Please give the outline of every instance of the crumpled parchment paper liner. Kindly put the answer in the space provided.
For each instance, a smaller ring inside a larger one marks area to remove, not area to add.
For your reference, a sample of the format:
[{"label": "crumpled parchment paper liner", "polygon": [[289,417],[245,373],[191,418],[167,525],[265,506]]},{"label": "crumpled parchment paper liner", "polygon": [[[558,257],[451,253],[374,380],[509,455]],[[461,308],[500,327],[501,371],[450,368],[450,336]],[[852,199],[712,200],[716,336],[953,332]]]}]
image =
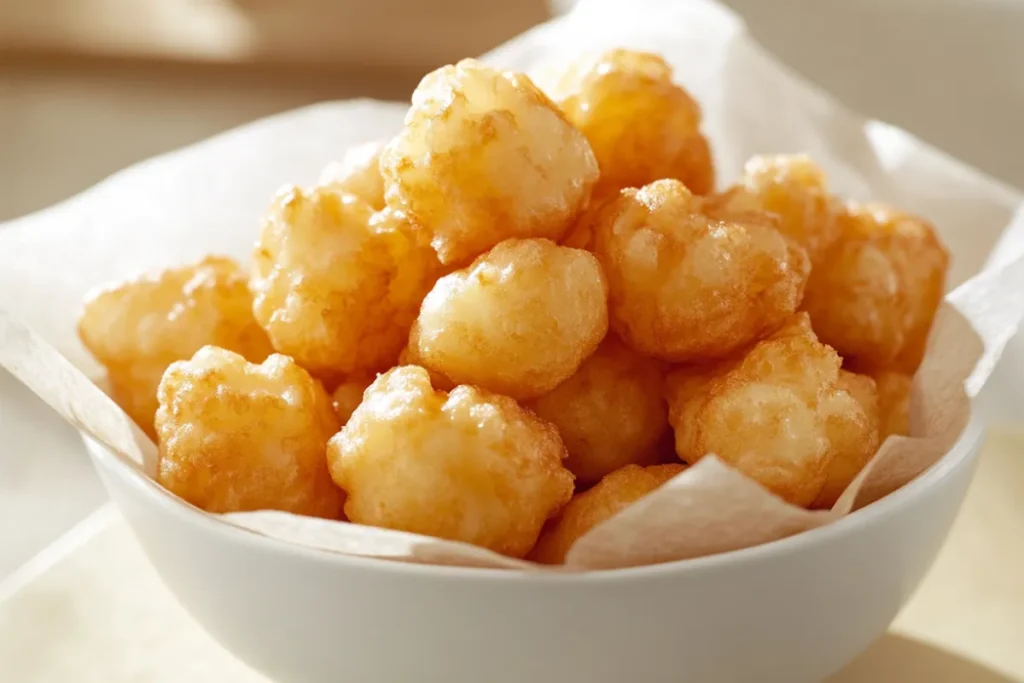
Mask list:
[{"label": "crumpled parchment paper liner", "polygon": [[[904,485],[942,457],[959,437],[970,416],[971,399],[980,390],[1024,313],[1024,216],[1018,194],[886,124],[862,119],[786,71],[749,38],[740,20],[709,0],[684,2],[583,0],[574,12],[524,34],[484,57],[493,64],[543,75],[581,53],[622,46],[661,52],[676,70],[676,77],[700,100],[723,184],[736,177],[745,159],[757,153],[807,152],[823,166],[835,191],[851,198],[887,201],[933,219],[954,258],[948,284],[955,288],[938,316],[926,359],[915,379],[912,402],[912,438],[890,438],[831,511],[807,511],[786,503],[710,455],[658,490],[584,535],[569,553],[564,571],[632,566],[701,556],[761,544],[827,523]],[[393,135],[401,121],[403,106],[359,101],[319,105],[268,119],[127,170],[68,202],[9,224],[0,233],[0,361],[70,422],[106,445],[140,477],[155,473],[155,447],[108,398],[74,368],[97,369],[72,333],[80,300],[89,288],[148,268],[176,265],[214,251],[247,260],[261,217],[276,186],[289,182],[308,183],[352,144]],[[433,564],[510,569],[542,569],[477,547],[409,534],[269,511],[213,516],[224,523],[299,546],[336,553]],[[38,336],[14,318],[31,323]]]},{"label": "crumpled parchment paper liner", "polygon": [[39,396],[65,420],[90,437],[105,444],[120,455],[125,462],[148,476],[155,476],[158,458],[157,448],[145,433],[90,379],[28,328],[5,311],[0,310],[0,366],[6,369]]}]

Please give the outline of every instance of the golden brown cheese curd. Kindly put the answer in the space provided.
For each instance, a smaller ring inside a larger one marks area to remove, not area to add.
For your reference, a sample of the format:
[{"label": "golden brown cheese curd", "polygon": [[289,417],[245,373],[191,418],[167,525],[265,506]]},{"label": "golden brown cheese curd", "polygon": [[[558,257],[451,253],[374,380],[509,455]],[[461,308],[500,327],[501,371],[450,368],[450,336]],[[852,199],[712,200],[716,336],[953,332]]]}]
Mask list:
[{"label": "golden brown cheese curd", "polygon": [[609,311],[611,327],[628,345],[644,354],[672,362],[694,362],[722,358],[766,335],[778,327],[799,305],[810,266],[804,250],[778,232],[769,220],[750,216],[741,221],[720,221],[703,213],[704,203],[677,180],[661,180],[639,189],[627,189],[602,207],[594,221],[592,247],[609,281]]},{"label": "golden brown cheese curd", "polygon": [[388,204],[406,212],[432,234],[432,244],[444,264],[464,264],[507,238],[543,237],[558,240],[564,235],[577,213],[585,206],[598,176],[598,166],[586,138],[566,120],[561,111],[523,74],[497,71],[472,59],[428,73],[415,90],[402,132],[385,149],[380,159]]},{"label": "golden brown cheese curd", "polygon": [[551,391],[527,404],[535,413],[557,427],[568,452],[567,466],[581,484],[590,484],[627,464],[649,465],[658,461],[661,454],[662,436],[669,431],[666,403],[663,396],[664,369],[659,361],[639,355],[610,334],[592,355],[588,357],[574,374]]},{"label": "golden brown cheese curd", "polygon": [[836,384],[838,388],[847,392],[859,403],[866,420],[853,420],[845,410],[845,405],[840,404],[838,414],[827,417],[827,433],[830,443],[831,458],[827,470],[825,483],[812,505],[816,508],[831,508],[842,493],[873,456],[879,446],[879,398],[875,382],[871,377],[841,370]]},{"label": "golden brown cheese curd", "polygon": [[694,194],[706,194],[714,190],[715,170],[708,141],[699,131],[701,116],[700,107],[687,91],[672,81],[672,68],[659,55],[616,48],[572,68],[555,88],[555,97],[571,122],[587,136],[602,172],[596,192],[602,194],[628,187],[639,187],[663,178],[680,179]]},{"label": "golden brown cheese curd", "polygon": [[912,383],[912,377],[903,373],[893,372],[879,372],[874,377],[877,387],[880,418],[880,440],[884,441],[890,435],[908,436],[910,432],[909,406]]},{"label": "golden brown cheese curd", "polygon": [[676,451],[682,460],[692,464],[711,452],[791,504],[805,506],[813,502],[823,488],[833,455],[855,447],[842,440],[861,433],[869,421],[858,401],[838,384],[841,360],[833,350],[816,339],[805,314],[796,314],[778,331],[738,358],[707,367],[680,368],[669,375],[667,392],[671,423],[675,429]]},{"label": "golden brown cheese curd", "polygon": [[854,369],[871,374],[883,370],[893,370],[912,375],[922,360],[932,321],[943,296],[949,256],[931,225],[922,219],[879,204],[850,204],[839,216],[839,239],[823,258],[820,267],[813,268],[802,307],[811,315],[815,331],[824,342],[834,347]]},{"label": "golden brown cheese curd", "polygon": [[307,191],[288,186],[277,195],[255,250],[250,286],[254,294],[253,312],[278,351],[290,356],[315,375],[324,378],[371,374],[394,365],[405,341],[422,299],[440,274],[440,265],[421,231],[400,212],[389,209],[375,213],[369,205],[354,196],[323,188]]},{"label": "golden brown cheese curd", "polygon": [[506,240],[465,268],[439,279],[425,299],[410,335],[410,350],[406,357],[415,359],[432,372],[441,374],[456,384],[471,384],[524,401],[548,392],[572,375],[604,338],[608,325],[606,284],[596,257],[586,251],[564,247],[544,239]]},{"label": "golden brown cheese curd", "polygon": [[159,408],[156,419],[160,453],[157,482],[195,506],[214,513],[261,510],[277,510],[332,519],[341,518],[344,493],[331,481],[325,457],[327,441],[340,427],[323,386],[286,356],[273,354],[260,365],[249,363],[240,355],[208,345],[197,352],[191,359],[170,365],[159,387]]},{"label": "golden brown cheese curd", "polygon": [[113,397],[132,418],[152,436],[154,432],[153,422],[157,407],[157,387],[166,368],[174,361],[186,359],[207,343],[235,351],[256,362],[262,361],[272,350],[268,339],[253,317],[251,296],[247,286],[247,276],[237,263],[225,257],[209,256],[195,264],[147,275],[94,292],[87,298],[78,326],[78,333],[87,349],[107,368]]},{"label": "golden brown cheese curd", "polygon": [[823,254],[837,239],[836,201],[829,192],[824,172],[805,155],[755,156],[746,163],[740,183],[715,199],[723,215],[753,211],[766,211],[778,217],[777,228],[784,234],[804,247],[813,263],[817,263]]},{"label": "golden brown cheese curd", "polygon": [[331,393],[332,404],[341,425],[346,423],[357,406],[361,403],[365,389],[372,383],[372,379],[355,378],[347,380],[338,385]]},{"label": "golden brown cheese curd", "polygon": [[568,551],[581,536],[598,524],[608,519],[653,491],[684,470],[685,466],[681,464],[667,464],[644,467],[632,464],[611,472],[592,488],[574,496],[559,516],[546,527],[529,558],[544,564],[562,564]]},{"label": "golden brown cheese curd", "polygon": [[327,448],[332,478],[349,494],[344,509],[351,522],[406,531],[475,544],[514,557],[523,557],[533,546],[544,523],[570,499],[573,489],[572,475],[561,464],[566,452],[555,429],[509,398],[474,387],[459,386],[449,393],[432,389],[428,373],[418,366],[401,366],[381,375],[366,391],[365,398]]},{"label": "golden brown cheese curd", "polygon": [[383,179],[379,168],[379,157],[385,143],[377,141],[360,144],[353,147],[346,152],[341,161],[330,164],[322,171],[318,184],[342,193],[356,195],[377,211],[385,207]]}]

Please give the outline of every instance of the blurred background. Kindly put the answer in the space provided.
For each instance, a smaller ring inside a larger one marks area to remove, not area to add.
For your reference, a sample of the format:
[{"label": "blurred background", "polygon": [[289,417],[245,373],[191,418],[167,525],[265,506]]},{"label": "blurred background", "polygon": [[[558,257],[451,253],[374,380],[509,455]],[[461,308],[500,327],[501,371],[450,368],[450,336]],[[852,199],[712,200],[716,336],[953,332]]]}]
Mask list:
[{"label": "blurred background", "polygon": [[[423,72],[464,56],[475,55],[570,7],[573,0],[289,0],[0,0],[0,221],[34,211],[72,195],[132,162],[187,144],[255,118],[318,101],[363,96],[404,101]],[[725,0],[748,21],[752,34],[784,61],[856,110],[897,124],[1008,183],[1024,188],[1024,154],[1019,153],[1018,132],[1024,117],[1024,0]]]}]

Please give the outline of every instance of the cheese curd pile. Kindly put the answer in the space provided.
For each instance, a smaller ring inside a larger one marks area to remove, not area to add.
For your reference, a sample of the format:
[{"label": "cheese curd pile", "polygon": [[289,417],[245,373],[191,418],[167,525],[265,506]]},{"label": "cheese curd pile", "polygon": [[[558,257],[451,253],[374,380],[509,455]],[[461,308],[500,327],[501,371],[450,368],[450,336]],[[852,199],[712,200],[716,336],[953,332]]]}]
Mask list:
[{"label": "cheese curd pile", "polygon": [[88,297],[78,326],[82,342],[107,369],[112,396],[160,444],[158,482],[186,501],[211,512],[279,510],[472,543],[514,557],[558,564],[578,537],[712,453],[794,506],[829,508],[887,437],[909,433],[909,390],[944,290],[949,257],[930,222],[886,205],[849,203],[831,192],[823,170],[803,154],[752,158],[732,186],[717,188],[712,146],[701,131],[701,108],[658,55],[619,49],[577,62],[545,94],[527,77],[466,59],[423,78],[398,136],[342,151],[313,188],[285,187],[272,199],[248,265],[218,255],[104,288]]}]

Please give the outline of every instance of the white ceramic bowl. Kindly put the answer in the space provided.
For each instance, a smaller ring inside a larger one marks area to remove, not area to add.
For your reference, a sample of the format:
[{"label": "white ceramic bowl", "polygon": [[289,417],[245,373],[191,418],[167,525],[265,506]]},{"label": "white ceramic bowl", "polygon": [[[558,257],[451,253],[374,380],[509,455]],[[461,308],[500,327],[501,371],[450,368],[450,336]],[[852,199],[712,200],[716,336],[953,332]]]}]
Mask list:
[{"label": "white ceramic bowl", "polygon": [[642,568],[565,576],[534,576],[502,571],[435,567],[353,558],[295,547],[237,529],[183,505],[100,447],[89,445],[94,464],[163,580],[202,626],[234,655],[279,683],[572,683],[776,681],[790,683],[818,681],[841,667],[884,631],[929,568],[958,510],[972,474],[983,430],[973,422],[955,447],[936,466],[898,492],[827,527],[762,546],[705,558]]}]

